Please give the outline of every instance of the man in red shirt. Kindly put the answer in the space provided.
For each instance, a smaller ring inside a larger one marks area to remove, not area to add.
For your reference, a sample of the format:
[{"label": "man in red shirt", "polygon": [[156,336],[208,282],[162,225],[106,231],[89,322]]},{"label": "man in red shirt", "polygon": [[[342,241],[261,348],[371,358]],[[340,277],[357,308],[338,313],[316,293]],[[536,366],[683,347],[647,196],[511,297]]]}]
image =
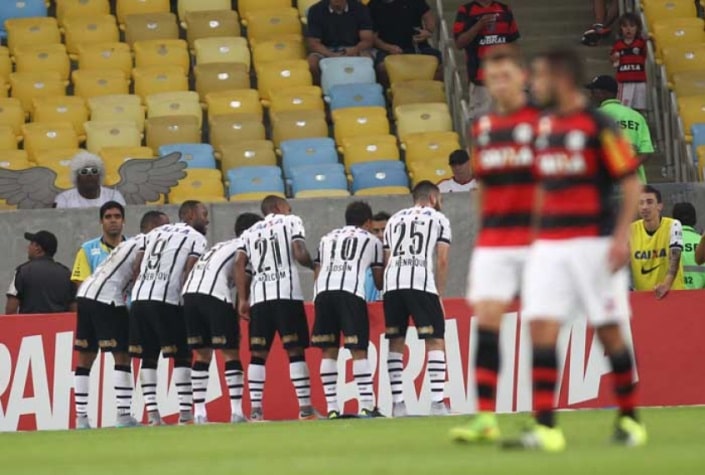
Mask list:
[{"label": "man in red shirt", "polygon": [[[564,450],[566,443],[562,431],[555,426],[554,403],[558,372],[556,344],[561,324],[577,316],[588,319],[604,348],[613,370],[615,385],[614,390],[619,409],[614,438],[616,443],[633,446],[646,444],[647,436],[644,426],[638,422],[636,411],[636,386],[633,380],[633,357],[619,326],[627,323],[630,315],[628,296],[629,277],[626,265],[629,261],[629,241],[630,225],[637,210],[641,186],[635,174],[639,163],[628,143],[614,123],[599,112],[589,108],[587,99],[582,93],[582,62],[575,52],[568,50],[553,50],[539,57],[533,64],[532,89],[535,99],[542,105],[554,105],[554,110],[539,119],[536,131],[535,150],[535,172],[539,181],[537,216],[539,228],[526,265],[522,290],[523,318],[530,323],[532,350],[533,401],[536,424],[517,441],[507,442],[507,446],[555,452]],[[621,203],[616,200],[616,189],[621,187]]]},{"label": "man in red shirt", "polygon": [[491,0],[474,0],[459,7],[453,27],[456,47],[460,49],[464,49],[466,53],[468,77],[471,83],[470,96],[471,115],[476,118],[490,110],[490,98],[484,83],[484,73],[481,67],[481,61],[490,47],[496,45],[514,42],[520,37],[517,25],[511,9],[503,3]]}]

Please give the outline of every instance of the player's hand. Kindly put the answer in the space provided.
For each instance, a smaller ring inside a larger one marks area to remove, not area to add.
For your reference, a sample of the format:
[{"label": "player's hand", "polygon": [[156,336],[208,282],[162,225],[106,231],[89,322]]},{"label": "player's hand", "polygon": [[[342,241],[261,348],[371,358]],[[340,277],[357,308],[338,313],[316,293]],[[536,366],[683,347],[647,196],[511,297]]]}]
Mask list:
[{"label": "player's hand", "polygon": [[487,26],[495,22],[497,18],[497,14],[488,14],[481,16],[478,21],[478,25],[479,24],[483,26]]},{"label": "player's hand", "polygon": [[390,45],[387,50],[388,53],[391,54],[403,54],[403,49],[400,47],[396,45]]},{"label": "player's hand", "polygon": [[421,43],[431,38],[433,34],[429,31],[425,29],[417,29],[417,34],[413,36],[413,41],[417,43]]},{"label": "player's hand", "polygon": [[619,53],[616,53],[616,52],[611,55],[610,56],[611,61],[614,63],[618,62],[620,58],[620,57]]},{"label": "player's hand", "polygon": [[629,260],[629,247],[628,242],[618,239],[613,239],[610,246],[608,254],[608,262],[610,267],[610,271],[613,273],[617,271],[628,264]]},{"label": "player's hand", "polygon": [[657,299],[662,299],[667,295],[670,290],[670,285],[666,282],[662,282],[654,287],[654,292]]},{"label": "player's hand", "polygon": [[246,301],[240,301],[238,305],[238,311],[240,318],[246,321],[250,321],[250,306],[249,301],[244,300]]}]

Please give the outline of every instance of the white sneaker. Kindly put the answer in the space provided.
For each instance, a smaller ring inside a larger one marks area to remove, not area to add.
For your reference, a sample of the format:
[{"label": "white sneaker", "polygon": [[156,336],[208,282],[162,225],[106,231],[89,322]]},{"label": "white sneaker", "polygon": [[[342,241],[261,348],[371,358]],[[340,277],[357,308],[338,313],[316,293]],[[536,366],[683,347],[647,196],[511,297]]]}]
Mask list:
[{"label": "white sneaker", "polygon": [[408,416],[406,406],[404,401],[397,403],[393,403],[392,413],[392,417],[396,418],[397,417],[404,417]]},{"label": "white sneaker", "polygon": [[208,421],[207,416],[203,415],[196,415],[193,421],[195,425],[203,425],[208,424]]},{"label": "white sneaker", "polygon": [[87,415],[83,415],[81,416],[77,416],[76,419],[75,429],[80,430],[90,429],[93,427],[91,427],[89,419]]},{"label": "white sneaker", "polygon": [[150,426],[158,426],[165,425],[158,411],[149,411],[147,412],[148,424]]},{"label": "white sneaker", "polygon": [[248,422],[247,418],[244,415],[240,414],[232,414],[231,417],[231,423],[235,424],[238,423],[244,423]]},{"label": "white sneaker", "polygon": [[250,417],[250,421],[256,422],[260,422],[264,420],[263,415],[262,408],[253,408],[251,411]]},{"label": "white sneaker", "polygon": [[430,410],[430,416],[446,416],[450,415],[449,410],[443,401],[437,402],[432,402]]},{"label": "white sneaker", "polygon": [[141,423],[135,418],[131,415],[125,415],[117,416],[116,423],[116,428],[121,428],[136,427],[141,426]]},{"label": "white sneaker", "polygon": [[181,411],[179,417],[178,424],[181,425],[190,425],[194,423],[194,420],[193,413],[189,411]]}]

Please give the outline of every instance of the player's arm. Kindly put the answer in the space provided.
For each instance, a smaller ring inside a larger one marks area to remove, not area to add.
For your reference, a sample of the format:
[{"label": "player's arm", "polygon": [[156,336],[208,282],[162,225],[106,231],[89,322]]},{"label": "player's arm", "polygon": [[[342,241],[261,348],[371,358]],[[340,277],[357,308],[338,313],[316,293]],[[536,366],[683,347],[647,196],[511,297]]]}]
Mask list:
[{"label": "player's arm", "polygon": [[461,6],[457,13],[453,28],[454,32],[456,48],[463,49],[473,42],[483,28],[494,20],[494,15],[484,15],[477,20],[473,19],[468,16],[464,6]]},{"label": "player's arm", "polygon": [[306,249],[305,241],[301,239],[296,239],[298,240],[294,240],[292,244],[294,257],[297,262],[302,266],[310,269],[315,270],[314,262],[307,248]]},{"label": "player's arm", "polygon": [[673,220],[670,231],[669,260],[669,265],[667,273],[663,281],[656,286],[654,290],[658,299],[663,298],[671,289],[675,280],[680,267],[681,257],[684,244],[682,234],[682,224],[677,220]]},{"label": "player's arm", "polygon": [[247,270],[248,256],[244,251],[239,250],[236,255],[232,271],[233,273],[232,279],[235,285],[237,291],[238,305],[238,312],[241,318],[245,320],[249,320],[249,314],[250,310],[249,301],[249,284],[251,277],[248,277]]},{"label": "player's arm", "polygon": [[77,253],[75,258],[71,276],[71,280],[76,284],[80,284],[88,278],[91,274],[90,264],[88,260],[87,256],[83,247],[81,247]]},{"label": "player's arm", "polygon": [[701,238],[701,239],[695,250],[695,262],[699,265],[701,265],[705,263],[705,233]]},{"label": "player's arm", "polygon": [[20,302],[21,278],[19,270],[16,270],[7,292],[6,295],[6,299],[5,314],[10,315],[17,314],[19,310]]},{"label": "player's arm", "polygon": [[385,264],[385,255],[383,243],[376,239],[375,240],[375,251],[373,261],[371,267],[371,271],[374,284],[377,290],[383,290],[383,284]]},{"label": "player's arm", "polygon": [[187,258],[181,277],[181,286],[183,287],[191,271],[198,260],[200,256],[191,255]]},{"label": "player's arm", "polygon": [[436,285],[439,296],[441,297],[445,294],[449,262],[448,263],[450,245],[445,242],[439,242],[436,247]]}]

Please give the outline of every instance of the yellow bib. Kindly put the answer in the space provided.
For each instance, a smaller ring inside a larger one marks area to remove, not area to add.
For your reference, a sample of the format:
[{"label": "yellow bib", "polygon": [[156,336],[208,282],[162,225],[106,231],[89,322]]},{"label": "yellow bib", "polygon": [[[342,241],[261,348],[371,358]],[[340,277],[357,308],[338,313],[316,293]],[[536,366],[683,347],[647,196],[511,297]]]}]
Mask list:
[{"label": "yellow bib", "polygon": [[[657,230],[653,235],[649,235],[645,229],[643,220],[634,221],[631,225],[630,247],[631,257],[631,268],[635,290],[650,291],[664,280],[668,272],[669,264],[671,229],[672,218],[663,217]],[[681,290],[685,288],[683,277],[682,261],[672,285],[671,290]]]}]

